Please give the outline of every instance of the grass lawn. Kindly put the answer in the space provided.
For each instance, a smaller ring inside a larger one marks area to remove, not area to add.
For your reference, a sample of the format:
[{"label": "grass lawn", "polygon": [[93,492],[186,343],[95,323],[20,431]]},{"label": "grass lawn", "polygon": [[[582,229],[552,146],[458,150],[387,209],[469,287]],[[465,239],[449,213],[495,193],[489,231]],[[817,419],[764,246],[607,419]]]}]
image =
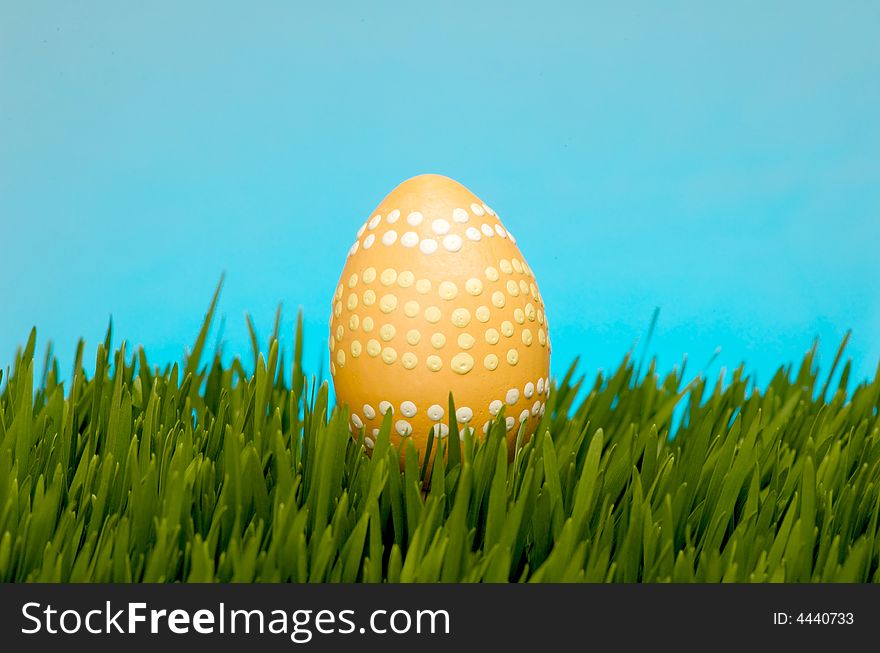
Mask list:
[{"label": "grass lawn", "polygon": [[[34,333],[0,381],[0,581],[151,582],[190,581],[485,581],[706,582],[731,581],[880,581],[878,514],[880,510],[880,375],[846,393],[849,366],[840,353],[832,369],[819,373],[809,352],[798,369],[783,369],[759,392],[740,368],[724,386],[677,371],[663,378],[627,356],[616,371],[587,382],[571,373],[556,381],[539,432],[508,461],[502,414],[485,442],[453,437],[435,441],[436,465],[420,465],[410,443],[402,471],[398,448],[408,443],[391,431],[389,414],[371,458],[350,436],[342,410],[328,411],[328,386],[316,383],[301,367],[302,340],[298,334],[292,362],[285,362],[275,337],[255,361],[252,375],[237,360],[227,367],[204,347],[217,296],[187,360],[162,370],[150,366],[145,351],[110,350],[110,337],[98,348],[94,376],[85,374],[81,344],[70,383],[60,384],[57,363],[34,364]],[[670,440],[674,410],[683,405],[683,421]],[[839,384],[828,383],[841,363]]]}]

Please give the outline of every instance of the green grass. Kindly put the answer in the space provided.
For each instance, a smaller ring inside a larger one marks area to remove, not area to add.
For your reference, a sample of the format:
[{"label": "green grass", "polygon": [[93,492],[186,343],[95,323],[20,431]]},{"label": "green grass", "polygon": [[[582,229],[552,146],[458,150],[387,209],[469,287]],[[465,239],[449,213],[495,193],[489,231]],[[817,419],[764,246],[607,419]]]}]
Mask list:
[{"label": "green grass", "polygon": [[[264,356],[255,352],[253,375],[238,360],[224,368],[217,353],[209,361],[204,344],[217,297],[186,361],[162,370],[150,366],[144,352],[110,351],[110,335],[98,349],[92,378],[84,372],[81,343],[70,383],[62,384],[57,364],[47,355],[43,377],[35,385],[34,332],[0,382],[0,574],[3,581],[393,581],[700,581],[880,581],[878,522],[880,482],[880,374],[847,394],[848,363],[832,388],[833,368],[820,377],[811,351],[796,371],[783,369],[758,393],[740,368],[724,386],[698,378],[686,384],[682,370],[659,379],[652,363],[643,371],[627,356],[617,370],[586,387],[571,373],[556,382],[538,434],[508,461],[501,418],[486,441],[435,440],[441,454],[432,468],[417,463],[410,443],[403,472],[398,464],[400,441],[386,421],[371,458],[350,438],[343,411],[328,411],[328,387],[307,377],[301,366],[302,339],[298,334],[292,364],[285,365],[275,333]],[[673,439],[669,437],[675,407],[685,405],[683,423]]]}]

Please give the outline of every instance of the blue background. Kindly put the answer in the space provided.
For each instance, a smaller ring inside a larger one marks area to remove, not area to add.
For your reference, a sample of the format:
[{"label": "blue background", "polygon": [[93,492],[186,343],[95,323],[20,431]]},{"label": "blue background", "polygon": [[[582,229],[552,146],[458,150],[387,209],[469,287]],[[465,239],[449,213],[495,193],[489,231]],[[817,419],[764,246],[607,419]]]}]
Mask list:
[{"label": "blue background", "polygon": [[667,370],[687,356],[694,372],[722,347],[710,373],[744,362],[765,383],[779,364],[799,359],[818,335],[826,365],[846,330],[852,327],[856,377],[873,376],[880,356],[880,73],[880,2],[657,2],[227,3],[3,2],[0,8],[0,364],[5,367],[34,324],[42,347],[52,339],[63,365],[69,366],[77,337],[86,337],[90,361],[112,313],[117,337],[145,347],[155,363],[178,359],[193,339],[220,273],[228,273],[221,303],[227,354],[250,358],[244,311],[250,312],[265,340],[278,302],[284,302],[286,343],[299,305],[306,311],[308,366],[315,372],[323,355],[330,298],[356,228],[388,191],[414,173],[439,172],[460,180],[500,212],[538,277],[551,320],[556,376],[580,353],[586,373],[611,367],[646,331],[654,306],[662,310],[651,348]]}]

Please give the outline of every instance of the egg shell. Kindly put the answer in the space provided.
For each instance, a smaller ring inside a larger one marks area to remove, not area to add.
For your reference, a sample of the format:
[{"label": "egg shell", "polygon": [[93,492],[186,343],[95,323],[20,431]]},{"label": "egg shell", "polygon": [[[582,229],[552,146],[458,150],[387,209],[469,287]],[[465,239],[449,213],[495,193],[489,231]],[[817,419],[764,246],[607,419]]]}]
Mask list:
[{"label": "egg shell", "polygon": [[503,407],[508,437],[508,450],[512,454],[520,424],[525,422],[525,437],[530,437],[544,413],[550,390],[549,367],[551,349],[545,307],[533,273],[514,240],[493,210],[465,187],[446,176],[429,174],[411,178],[394,189],[376,208],[357,231],[332,302],[329,343],[332,375],[338,403],[349,406],[352,432],[357,438],[363,428],[367,448],[372,449],[386,411],[392,411],[392,440],[404,455],[404,438],[410,438],[422,457],[431,429],[440,438],[449,436],[448,394],[453,393],[459,428],[472,428],[479,437]]}]

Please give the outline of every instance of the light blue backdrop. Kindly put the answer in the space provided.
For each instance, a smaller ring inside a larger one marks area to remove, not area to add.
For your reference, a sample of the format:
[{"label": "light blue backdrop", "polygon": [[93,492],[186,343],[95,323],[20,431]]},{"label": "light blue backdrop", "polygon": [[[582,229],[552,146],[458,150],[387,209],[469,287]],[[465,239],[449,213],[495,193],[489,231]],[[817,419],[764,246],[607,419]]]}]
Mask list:
[{"label": "light blue backdrop", "polygon": [[880,353],[880,43],[880,2],[716,2],[284,2],[19,3],[3,0],[0,11],[0,365],[6,366],[34,323],[42,346],[52,338],[63,364],[69,365],[77,336],[86,337],[90,359],[112,313],[118,338],[145,345],[155,362],[177,359],[192,340],[221,271],[228,273],[222,301],[227,353],[250,356],[243,313],[248,310],[265,338],[278,301],[286,306],[288,342],[296,307],[306,310],[309,366],[315,371],[324,349],[328,304],[354,230],[385,193],[406,177],[432,170],[460,179],[500,212],[538,276],[552,322],[557,376],[580,353],[587,373],[614,365],[648,325],[654,306],[662,309],[652,348],[666,370],[687,354],[694,370],[722,348],[712,373],[743,361],[765,382],[780,363],[799,359],[817,335],[826,364],[849,327],[857,377],[873,376]]}]

